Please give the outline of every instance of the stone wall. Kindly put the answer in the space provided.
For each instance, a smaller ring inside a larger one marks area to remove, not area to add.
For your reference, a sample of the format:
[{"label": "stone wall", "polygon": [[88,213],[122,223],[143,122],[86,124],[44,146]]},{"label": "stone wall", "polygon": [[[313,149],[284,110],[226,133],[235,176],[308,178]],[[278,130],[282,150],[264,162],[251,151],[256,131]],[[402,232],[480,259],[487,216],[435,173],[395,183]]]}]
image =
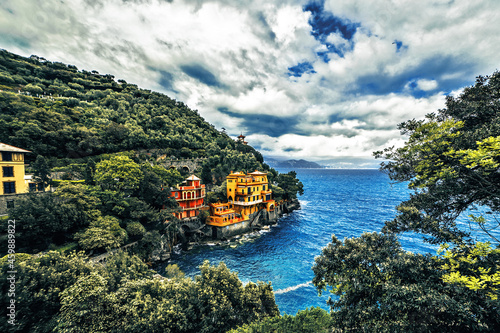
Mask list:
[{"label": "stone wall", "polygon": [[275,223],[285,214],[297,209],[300,209],[300,205],[297,199],[293,201],[285,203],[281,205],[277,205],[274,211],[269,212],[264,209],[250,215],[248,220],[223,227],[210,227],[211,232],[205,232],[206,235],[210,234],[212,239],[218,239],[216,240],[226,239],[252,231],[266,225],[270,225]]},{"label": "stone wall", "polygon": [[195,168],[201,167],[202,163],[205,159],[206,158],[196,158],[194,159],[168,159],[160,160],[160,165],[168,169],[171,168],[177,168],[175,169],[183,170],[187,172],[192,173],[197,169]]},{"label": "stone wall", "polygon": [[[14,194],[0,195],[0,216],[2,215],[6,215],[7,213],[8,204],[16,204],[15,201],[19,198],[23,196],[25,196],[29,193],[21,193],[17,194]],[[35,192],[36,194],[41,195],[49,193],[50,192]],[[11,202],[13,203],[8,203]]]}]

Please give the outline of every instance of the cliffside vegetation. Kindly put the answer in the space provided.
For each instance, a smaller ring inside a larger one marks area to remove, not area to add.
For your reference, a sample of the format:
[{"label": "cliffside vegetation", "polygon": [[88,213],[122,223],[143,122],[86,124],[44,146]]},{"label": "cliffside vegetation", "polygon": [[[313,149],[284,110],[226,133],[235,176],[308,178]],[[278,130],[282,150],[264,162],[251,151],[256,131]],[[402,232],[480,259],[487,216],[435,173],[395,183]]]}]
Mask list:
[{"label": "cliffside vegetation", "polygon": [[[137,257],[121,252],[110,257],[105,265],[91,263],[83,252],[65,255],[52,251],[40,256],[17,255],[15,266],[16,272],[15,325],[9,324],[6,319],[0,321],[0,329],[5,332],[205,332],[225,332],[238,326],[262,319],[279,315],[270,283],[250,283],[243,285],[236,273],[229,271],[225,265],[211,266],[206,261],[200,268],[200,274],[193,279],[185,277],[176,270],[170,267],[167,279],[157,276]],[[0,260],[2,276],[7,276],[8,266],[6,258]],[[2,306],[10,303],[7,292],[2,292],[0,298]],[[2,277],[0,285],[3,291],[9,290],[9,281]]]},{"label": "cliffside vegetation", "polygon": [[188,174],[184,169],[170,169],[164,160],[198,159],[198,168],[193,172],[208,185],[220,185],[231,170],[249,172],[257,169],[268,172],[270,181],[274,183],[277,200],[293,198],[303,189],[294,174],[282,175],[264,163],[262,155],[251,146],[237,142],[205,121],[197,112],[163,94],[143,89],[107,74],[103,76],[95,71],[78,70],[75,66],[45,60],[36,56],[26,58],[1,50],[0,56],[0,141],[32,151],[26,157],[30,163],[27,171],[48,185],[50,172],[56,172],[61,179],[50,182],[57,191],[45,196],[30,195],[21,199],[9,213],[19,219],[20,249],[30,253],[62,246],[96,252],[120,246],[128,242],[139,241],[138,254],[147,260],[147,253],[160,238],[170,246],[175,242],[178,221],[170,213],[178,209],[175,201],[170,198],[170,188],[181,182]]}]

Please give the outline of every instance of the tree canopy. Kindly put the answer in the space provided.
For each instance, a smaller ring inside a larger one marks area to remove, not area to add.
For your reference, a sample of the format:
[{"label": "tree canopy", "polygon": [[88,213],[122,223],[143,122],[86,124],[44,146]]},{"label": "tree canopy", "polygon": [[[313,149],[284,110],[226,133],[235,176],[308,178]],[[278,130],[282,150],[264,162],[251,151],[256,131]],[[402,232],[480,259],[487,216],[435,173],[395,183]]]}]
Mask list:
[{"label": "tree canopy", "polygon": [[[405,145],[399,148],[391,147],[373,154],[388,161],[381,164],[381,170],[386,172],[393,181],[406,182],[413,191],[409,199],[398,206],[396,218],[385,223],[381,233],[364,234],[360,237],[340,240],[333,236],[332,241],[315,260],[313,282],[321,293],[329,287],[336,298],[330,300],[332,312],[333,326],[343,331],[411,332],[442,331],[492,332],[500,330],[499,288],[500,284],[500,243],[494,229],[499,227],[500,193],[500,72],[487,77],[478,77],[475,85],[467,88],[457,97],[448,96],[445,109],[429,114],[422,120],[409,120],[398,126],[407,138]],[[420,233],[430,244],[441,244],[441,249],[437,255],[414,254],[403,250],[396,238],[406,232]],[[469,214],[470,223],[483,231],[487,242],[478,242],[466,225],[457,221]]]}]

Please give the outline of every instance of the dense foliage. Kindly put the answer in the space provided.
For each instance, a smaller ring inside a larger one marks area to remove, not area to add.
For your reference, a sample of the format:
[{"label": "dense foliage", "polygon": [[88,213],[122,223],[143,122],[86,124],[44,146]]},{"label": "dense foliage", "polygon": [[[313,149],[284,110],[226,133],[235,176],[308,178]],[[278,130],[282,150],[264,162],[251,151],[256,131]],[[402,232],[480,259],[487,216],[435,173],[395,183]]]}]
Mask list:
[{"label": "dense foliage", "polygon": [[[2,319],[0,330],[7,332],[80,332],[223,332],[255,320],[279,315],[270,284],[252,283],[243,286],[236,273],[229,271],[222,263],[214,267],[205,262],[200,268],[200,274],[193,279],[179,275],[169,279],[153,276],[152,271],[137,257],[120,252],[109,257],[105,265],[93,264],[83,252],[63,255],[57,252],[49,252],[41,256],[17,255],[15,267],[18,279],[16,286],[16,325],[12,326]],[[0,261],[1,276],[5,277],[10,269],[5,256]],[[6,308],[9,303],[8,293],[1,293],[1,307]],[[2,277],[0,284],[1,290],[7,290],[9,281]]]},{"label": "dense foliage", "polygon": [[[389,148],[374,155],[391,161],[382,164],[381,169],[387,172],[392,180],[407,182],[414,193],[397,207],[398,214],[394,220],[386,222],[382,234],[374,233],[340,241],[335,236],[317,259],[313,268],[315,274],[314,283],[320,292],[330,286],[336,298],[330,302],[334,327],[342,331],[408,332],[491,332],[500,330],[500,242],[491,231],[499,226],[500,192],[500,72],[488,77],[479,77],[475,85],[465,89],[459,97],[448,97],[445,109],[429,115],[423,120],[410,120],[400,125],[403,134],[409,138],[402,148]],[[441,244],[441,251],[436,255],[420,255],[403,251],[395,237],[405,232],[423,233],[426,242]],[[464,227],[457,223],[457,218],[467,211],[473,211],[469,223],[489,237],[488,242],[477,242]]]},{"label": "dense foliage", "polygon": [[250,324],[247,324],[232,330],[228,333],[301,333],[326,333],[331,332],[331,319],[329,314],[324,310],[320,308],[312,308],[300,311],[294,316],[286,314],[282,316],[270,317],[260,321],[256,321]]}]

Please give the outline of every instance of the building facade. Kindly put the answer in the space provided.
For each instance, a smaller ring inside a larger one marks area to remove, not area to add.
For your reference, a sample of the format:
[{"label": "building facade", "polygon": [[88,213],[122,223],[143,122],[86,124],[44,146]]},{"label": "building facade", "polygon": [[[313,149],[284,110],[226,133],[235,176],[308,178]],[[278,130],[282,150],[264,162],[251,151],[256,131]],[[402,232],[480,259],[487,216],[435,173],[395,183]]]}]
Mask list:
[{"label": "building facade", "polygon": [[227,177],[227,197],[228,203],[232,204],[236,213],[241,215],[242,219],[247,219],[249,215],[263,208],[269,211],[273,211],[275,207],[275,202],[272,198],[272,191],[268,182],[267,173],[261,172],[256,170],[256,171],[246,174],[242,172],[231,173]]},{"label": "building facade", "polygon": [[25,154],[30,152],[30,151],[2,143],[0,143],[0,156],[1,178],[0,195],[11,195],[25,193],[29,192],[29,190],[38,190],[37,184],[31,180],[31,176],[25,174]]},{"label": "building facade", "polygon": [[182,210],[173,214],[179,219],[192,218],[197,217],[202,209],[205,205],[205,195],[206,197],[205,185],[201,183],[201,179],[193,175],[186,179],[183,183],[176,188],[171,190],[171,196],[176,200]]},{"label": "building facade", "polygon": [[233,205],[229,203],[222,203],[218,203],[210,204],[210,215],[206,222],[207,225],[223,227],[235,223],[242,222],[243,218],[236,214],[235,210],[233,209]]}]

